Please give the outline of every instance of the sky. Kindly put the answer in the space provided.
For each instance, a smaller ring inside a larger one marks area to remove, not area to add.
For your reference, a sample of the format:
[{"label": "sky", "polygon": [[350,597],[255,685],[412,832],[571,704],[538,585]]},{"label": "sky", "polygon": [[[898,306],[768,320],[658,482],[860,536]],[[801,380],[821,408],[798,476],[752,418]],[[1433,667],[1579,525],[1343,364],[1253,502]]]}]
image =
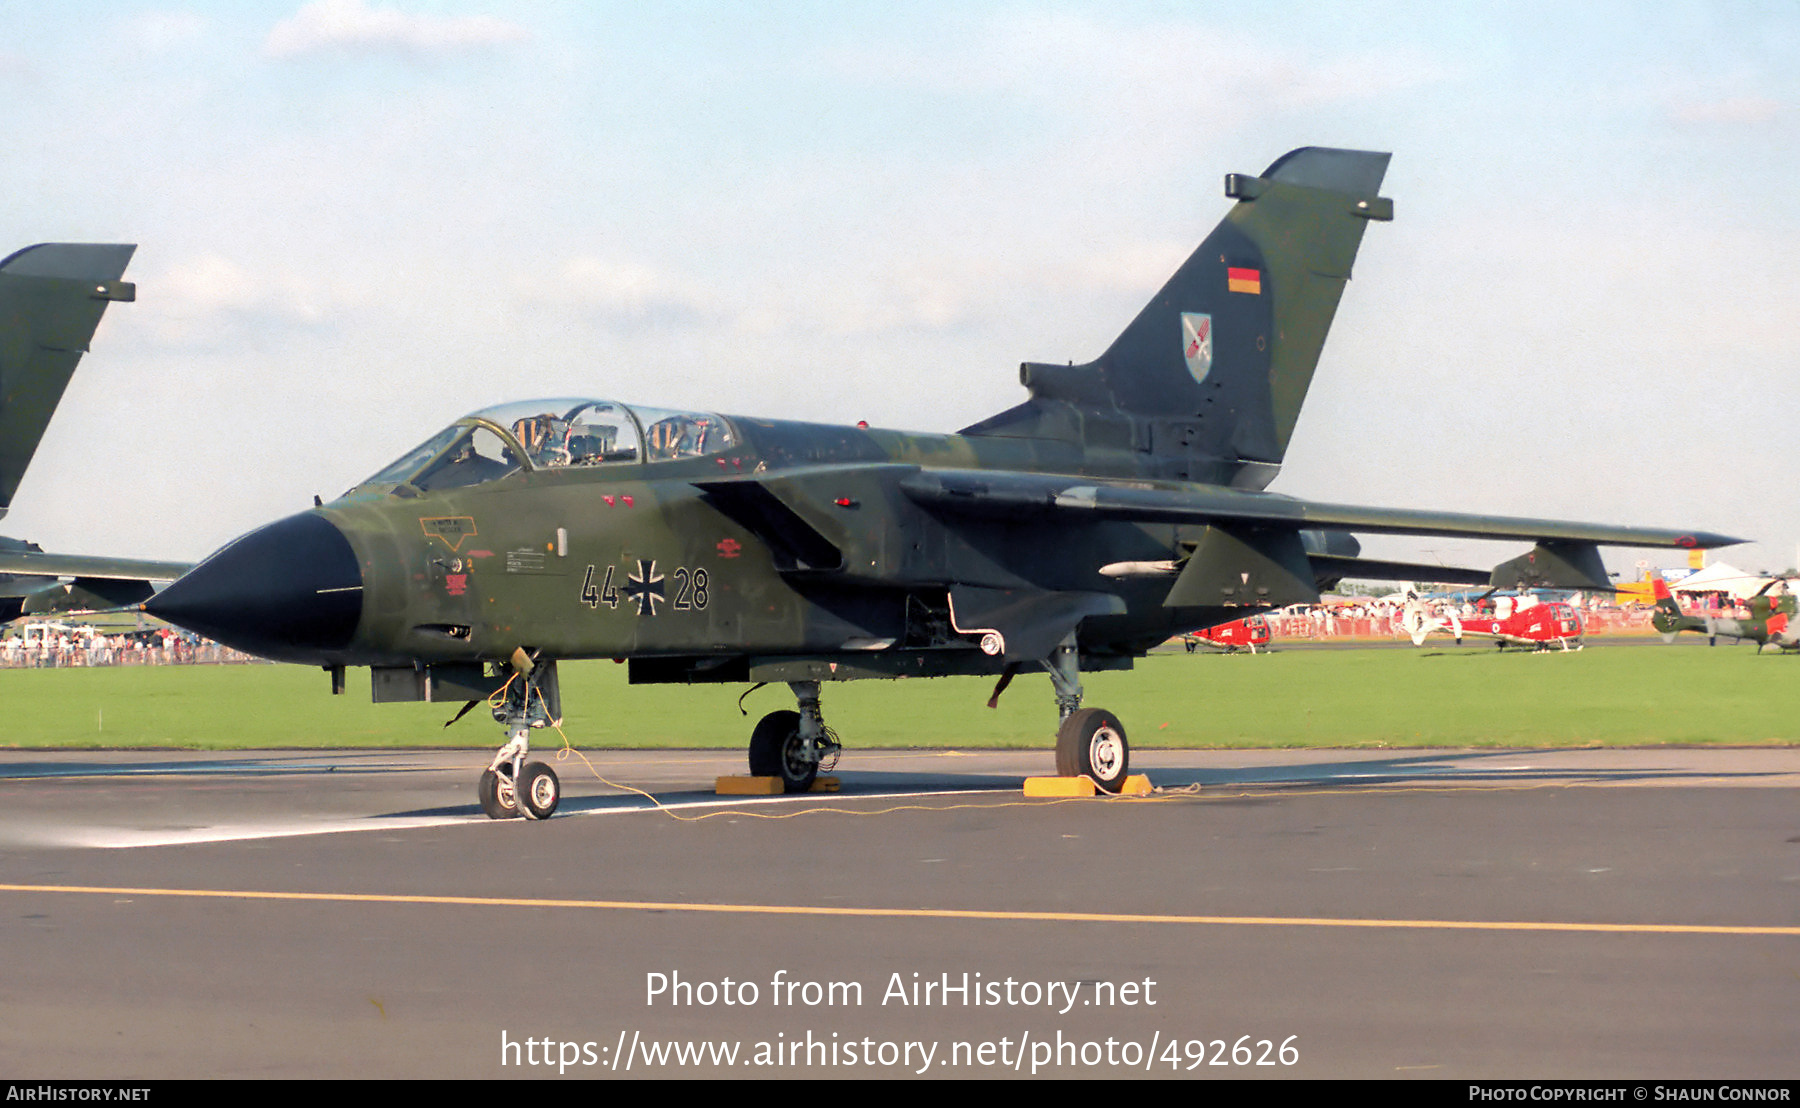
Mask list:
[{"label": "sky", "polygon": [[[1371,225],[1275,490],[1315,500],[1713,530],[1755,540],[1718,556],[1749,570],[1790,568],[1800,556],[1796,369],[1800,367],[1800,8],[1746,3],[1045,3],[507,3],[500,0],[338,0],[80,5],[16,0],[0,7],[1,254],[41,240],[134,242],[137,302],[111,307],[0,530],[56,551],[196,560],[241,532],[335,496],[463,413],[507,400],[569,395],[750,415],[949,432],[1021,401],[1020,361],[1087,361],[1102,350],[1228,209],[1220,182],[1306,144],[1390,151],[1394,222]],[[1364,542],[1375,555],[1485,566],[1520,548],[1389,537]],[[1682,564],[1677,553],[1608,550],[1612,570]]]}]

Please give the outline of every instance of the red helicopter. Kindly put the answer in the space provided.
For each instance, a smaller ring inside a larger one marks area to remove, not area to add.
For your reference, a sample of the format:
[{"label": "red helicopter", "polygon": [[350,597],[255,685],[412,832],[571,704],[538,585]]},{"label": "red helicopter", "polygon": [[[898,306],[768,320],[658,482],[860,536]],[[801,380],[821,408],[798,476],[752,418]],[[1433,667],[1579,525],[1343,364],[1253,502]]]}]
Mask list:
[{"label": "red helicopter", "polygon": [[1579,610],[1566,602],[1541,600],[1531,595],[1483,597],[1476,601],[1474,615],[1462,617],[1454,604],[1425,601],[1409,595],[1404,614],[1404,626],[1417,647],[1432,632],[1450,633],[1460,645],[1464,634],[1492,637],[1502,650],[1508,645],[1529,646],[1536,650],[1548,650],[1553,643],[1564,650],[1581,649],[1584,623]]},{"label": "red helicopter", "polygon": [[1204,644],[1228,652],[1235,652],[1247,649],[1251,653],[1256,653],[1259,646],[1266,646],[1272,641],[1272,631],[1268,620],[1261,614],[1197,630],[1183,635],[1182,640],[1188,653],[1194,653],[1198,646]]}]

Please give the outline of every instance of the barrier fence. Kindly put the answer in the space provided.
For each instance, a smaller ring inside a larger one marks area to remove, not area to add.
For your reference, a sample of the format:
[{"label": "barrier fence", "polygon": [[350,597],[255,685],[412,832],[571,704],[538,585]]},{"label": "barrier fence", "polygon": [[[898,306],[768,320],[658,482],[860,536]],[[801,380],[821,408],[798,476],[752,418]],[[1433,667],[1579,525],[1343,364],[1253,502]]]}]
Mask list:
[{"label": "barrier fence", "polygon": [[[1269,621],[1274,640],[1384,639],[1409,637],[1403,625],[1403,609],[1351,615],[1339,615],[1329,609],[1317,608],[1306,611],[1271,613],[1264,617]],[[1582,609],[1585,636],[1616,634],[1632,635],[1653,633],[1650,609]]]},{"label": "barrier fence", "polygon": [[[31,641],[12,636],[0,642],[0,668],[25,668],[240,664],[267,663],[264,659],[234,650],[214,642],[175,636],[145,640],[123,636],[45,636]],[[1317,608],[1305,611],[1283,611],[1266,615],[1274,640],[1386,639],[1407,637],[1401,609],[1340,615],[1332,609]],[[1649,609],[1601,609],[1582,611],[1585,636],[1653,634]]]}]

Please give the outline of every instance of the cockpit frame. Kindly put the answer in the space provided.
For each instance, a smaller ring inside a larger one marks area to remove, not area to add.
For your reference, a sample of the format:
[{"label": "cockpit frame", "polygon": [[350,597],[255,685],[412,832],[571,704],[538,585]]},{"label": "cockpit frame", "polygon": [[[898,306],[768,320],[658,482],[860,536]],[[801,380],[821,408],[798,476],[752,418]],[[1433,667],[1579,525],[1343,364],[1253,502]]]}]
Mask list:
[{"label": "cockpit frame", "polygon": [[464,415],[345,494],[407,495],[486,484],[522,471],[539,473],[595,467],[655,465],[724,453],[738,444],[740,435],[728,420],[717,414],[634,407],[620,402],[585,398],[555,398],[494,406]]}]

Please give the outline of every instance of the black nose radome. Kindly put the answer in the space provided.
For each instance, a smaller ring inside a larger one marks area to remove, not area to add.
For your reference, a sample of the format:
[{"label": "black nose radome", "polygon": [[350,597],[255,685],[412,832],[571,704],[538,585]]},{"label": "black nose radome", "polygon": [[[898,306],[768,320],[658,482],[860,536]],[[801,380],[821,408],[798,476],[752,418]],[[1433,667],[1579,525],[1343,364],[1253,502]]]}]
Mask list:
[{"label": "black nose radome", "polygon": [[303,512],[253,531],[225,546],[144,604],[150,614],[243,651],[283,661],[318,662],[349,645],[362,611],[362,579],[357,557],[341,531],[321,515]]}]

